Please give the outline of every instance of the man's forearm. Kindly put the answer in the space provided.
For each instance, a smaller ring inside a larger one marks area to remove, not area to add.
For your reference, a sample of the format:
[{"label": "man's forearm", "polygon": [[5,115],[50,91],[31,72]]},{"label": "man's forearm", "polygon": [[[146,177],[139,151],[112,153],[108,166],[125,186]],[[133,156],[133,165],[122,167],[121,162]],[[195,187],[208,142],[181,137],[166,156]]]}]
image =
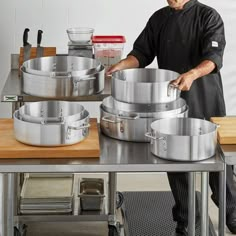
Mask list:
[{"label": "man's forearm", "polygon": [[195,80],[210,73],[214,70],[216,66],[215,63],[209,60],[205,60],[202,62],[197,66],[189,71],[189,72],[193,74],[194,80]]},{"label": "man's forearm", "polygon": [[135,57],[131,55],[126,58],[120,61],[119,63],[122,68],[122,69],[137,68],[139,67],[139,62],[136,57]]}]

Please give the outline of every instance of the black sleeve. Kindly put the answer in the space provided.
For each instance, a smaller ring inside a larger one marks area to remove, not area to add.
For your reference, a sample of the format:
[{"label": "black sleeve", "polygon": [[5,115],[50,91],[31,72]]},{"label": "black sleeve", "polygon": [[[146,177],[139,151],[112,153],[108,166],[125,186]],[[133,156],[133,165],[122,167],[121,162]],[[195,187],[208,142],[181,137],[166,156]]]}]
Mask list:
[{"label": "black sleeve", "polygon": [[217,12],[212,10],[206,17],[204,22],[205,22],[203,27],[202,48],[202,61],[205,60],[209,60],[213,61],[216,65],[216,71],[220,70],[223,64],[223,55],[226,42],[225,43],[224,24],[220,16]]},{"label": "black sleeve", "polygon": [[151,22],[151,20],[149,20],[145,27],[134,43],[133,48],[133,50],[127,55],[132,55],[136,57],[139,62],[139,67],[142,68],[146,67],[148,65],[152,62],[156,55],[155,50],[154,42],[153,29]]}]

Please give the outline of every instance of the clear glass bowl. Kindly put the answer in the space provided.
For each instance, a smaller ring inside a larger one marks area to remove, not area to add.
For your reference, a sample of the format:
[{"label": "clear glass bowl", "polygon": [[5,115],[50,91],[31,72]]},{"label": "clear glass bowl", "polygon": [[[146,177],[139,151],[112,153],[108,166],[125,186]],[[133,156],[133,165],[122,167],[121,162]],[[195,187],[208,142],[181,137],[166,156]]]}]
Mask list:
[{"label": "clear glass bowl", "polygon": [[67,33],[70,41],[74,43],[83,43],[90,42],[93,34],[94,30],[93,28],[79,27],[75,28],[71,28],[67,29]]}]

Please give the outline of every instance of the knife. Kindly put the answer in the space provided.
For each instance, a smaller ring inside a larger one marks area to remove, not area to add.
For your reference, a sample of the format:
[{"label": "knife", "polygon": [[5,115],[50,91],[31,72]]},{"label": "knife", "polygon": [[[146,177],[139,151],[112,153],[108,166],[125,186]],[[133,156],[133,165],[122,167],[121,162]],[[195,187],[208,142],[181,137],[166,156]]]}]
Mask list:
[{"label": "knife", "polygon": [[37,41],[37,50],[36,57],[43,57],[44,52],[44,48],[40,46],[42,38],[42,35],[43,31],[42,30],[38,30]]},{"label": "knife", "polygon": [[23,55],[23,61],[29,60],[30,59],[31,49],[31,44],[28,43],[28,32],[30,31],[27,27],[24,31],[23,38],[23,42],[24,50],[23,48],[24,54],[23,53],[24,57]]}]

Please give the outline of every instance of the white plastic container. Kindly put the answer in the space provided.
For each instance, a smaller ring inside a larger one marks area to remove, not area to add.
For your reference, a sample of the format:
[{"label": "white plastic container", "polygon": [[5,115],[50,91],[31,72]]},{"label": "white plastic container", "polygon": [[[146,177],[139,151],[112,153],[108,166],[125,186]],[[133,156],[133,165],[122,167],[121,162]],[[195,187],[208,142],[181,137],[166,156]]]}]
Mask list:
[{"label": "white plastic container", "polygon": [[117,63],[121,60],[123,53],[124,44],[126,41],[124,36],[116,35],[112,36],[107,35],[103,36],[93,36],[92,38],[92,42],[94,46],[94,54],[96,59],[100,60],[103,65],[104,65],[106,69],[113,65]]}]

